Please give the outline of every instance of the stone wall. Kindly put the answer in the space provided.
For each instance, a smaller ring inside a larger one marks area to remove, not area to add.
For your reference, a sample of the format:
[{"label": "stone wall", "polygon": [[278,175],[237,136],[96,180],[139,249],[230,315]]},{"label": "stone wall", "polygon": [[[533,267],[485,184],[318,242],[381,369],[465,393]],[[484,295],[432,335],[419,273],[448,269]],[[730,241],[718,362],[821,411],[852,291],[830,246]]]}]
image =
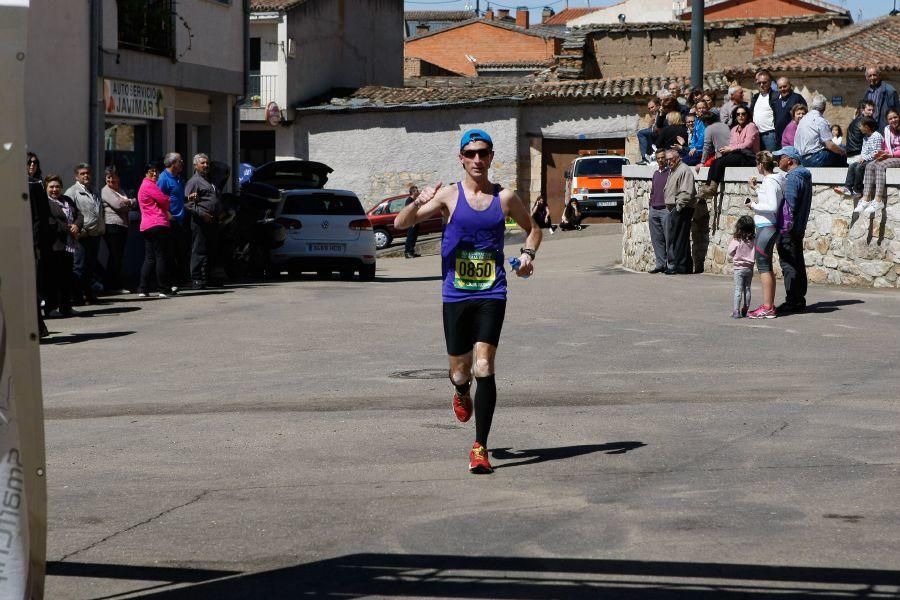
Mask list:
[{"label": "stone wall", "polygon": [[[845,169],[811,169],[814,186],[812,208],[804,242],[808,276],[811,282],[874,287],[900,287],[900,195],[900,169],[890,170],[888,174],[889,189],[886,210],[874,217],[854,218],[852,201],[837,195],[832,189],[836,185],[843,185]],[[653,167],[629,166],[625,168],[626,181],[623,217],[623,266],[638,271],[648,271],[654,267],[654,257],[647,224],[650,181]],[[752,169],[728,169],[723,193],[717,206],[710,205],[711,231],[705,266],[707,273],[731,274],[734,268],[725,255],[737,219],[743,214],[753,214],[744,205],[745,198],[752,195],[746,181],[757,172]],[[705,181],[707,169],[702,169],[697,181]],[[780,276],[780,270],[776,262],[776,275]]]}]

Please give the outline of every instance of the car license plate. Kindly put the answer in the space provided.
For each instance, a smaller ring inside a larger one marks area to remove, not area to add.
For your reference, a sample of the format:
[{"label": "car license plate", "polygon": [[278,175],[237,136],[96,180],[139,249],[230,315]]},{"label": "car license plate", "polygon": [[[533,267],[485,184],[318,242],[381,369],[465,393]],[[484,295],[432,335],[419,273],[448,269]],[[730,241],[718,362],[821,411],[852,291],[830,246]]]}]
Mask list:
[{"label": "car license plate", "polygon": [[309,252],[339,252],[341,253],[345,251],[345,244],[329,243],[310,243],[309,246]]},{"label": "car license plate", "polygon": [[597,202],[597,207],[604,207],[617,206],[618,202],[616,201],[601,201]]}]

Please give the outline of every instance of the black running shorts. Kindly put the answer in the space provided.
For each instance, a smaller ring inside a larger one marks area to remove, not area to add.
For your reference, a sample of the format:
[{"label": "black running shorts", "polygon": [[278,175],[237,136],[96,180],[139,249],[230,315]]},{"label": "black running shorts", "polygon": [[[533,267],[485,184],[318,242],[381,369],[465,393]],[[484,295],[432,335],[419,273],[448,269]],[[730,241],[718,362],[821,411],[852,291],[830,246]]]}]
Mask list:
[{"label": "black running shorts", "polygon": [[500,336],[505,315],[506,300],[488,299],[474,299],[457,302],[444,302],[443,307],[443,322],[448,355],[455,356],[464,355],[472,351],[476,342],[482,342],[498,346]]}]

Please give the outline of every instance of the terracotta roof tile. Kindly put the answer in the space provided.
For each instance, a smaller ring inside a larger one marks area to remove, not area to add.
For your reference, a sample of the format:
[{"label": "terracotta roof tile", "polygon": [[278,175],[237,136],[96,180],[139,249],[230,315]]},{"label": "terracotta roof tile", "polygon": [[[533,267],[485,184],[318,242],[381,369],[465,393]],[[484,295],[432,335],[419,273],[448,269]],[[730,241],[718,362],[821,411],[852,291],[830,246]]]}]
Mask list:
[{"label": "terracotta roof tile", "polygon": [[567,8],[569,9],[564,9],[542,22],[543,25],[550,26],[565,26],[567,22],[574,19],[599,10],[596,8]]},{"label": "terracotta roof tile", "polygon": [[[438,86],[394,87],[369,86],[357,90],[347,97],[333,99],[329,104],[298,108],[305,111],[360,110],[380,110],[441,107],[453,105],[488,103],[504,104],[569,102],[583,100],[588,100],[600,103],[608,99],[651,96],[668,85],[670,77],[632,77],[547,83],[524,82],[520,83],[486,84],[468,78],[458,83]],[[718,91],[728,89],[729,82],[722,73],[709,73],[705,75],[704,87]],[[671,78],[681,85],[686,84],[685,78]]]},{"label": "terracotta roof tile", "polygon": [[565,33],[555,28],[547,27],[540,24],[527,28],[517,26],[514,21],[510,22],[495,19],[493,20],[488,20],[481,18],[472,18],[465,21],[455,23],[447,27],[431,31],[411,37],[406,40],[407,43],[423,38],[441,34],[457,28],[465,27],[475,23],[481,23],[528,35],[539,37],[546,39],[555,38],[565,38]]},{"label": "terracotta roof tile", "polygon": [[250,7],[251,11],[286,11],[307,1],[308,0],[250,0]]},{"label": "terracotta roof tile", "polygon": [[810,46],[757,59],[749,63],[727,69],[728,73],[735,74],[753,72],[763,67],[773,71],[827,72],[860,71],[869,66],[878,66],[884,70],[900,70],[900,16],[887,16],[844,29],[838,34]]}]

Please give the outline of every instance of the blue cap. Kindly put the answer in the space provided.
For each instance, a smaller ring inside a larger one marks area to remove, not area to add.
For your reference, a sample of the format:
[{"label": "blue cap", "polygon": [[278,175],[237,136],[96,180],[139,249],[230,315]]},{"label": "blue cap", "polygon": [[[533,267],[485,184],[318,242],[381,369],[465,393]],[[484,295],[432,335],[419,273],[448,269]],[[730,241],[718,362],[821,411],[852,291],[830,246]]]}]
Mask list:
[{"label": "blue cap", "polygon": [[493,142],[490,136],[484,131],[480,129],[470,129],[463,134],[460,141],[460,151],[468,144],[472,142],[481,141],[486,142],[491,147],[493,147]]},{"label": "blue cap", "polygon": [[773,152],[773,156],[786,156],[791,159],[795,160],[800,161],[801,159],[800,155],[796,148],[792,146],[785,146],[780,150]]}]

